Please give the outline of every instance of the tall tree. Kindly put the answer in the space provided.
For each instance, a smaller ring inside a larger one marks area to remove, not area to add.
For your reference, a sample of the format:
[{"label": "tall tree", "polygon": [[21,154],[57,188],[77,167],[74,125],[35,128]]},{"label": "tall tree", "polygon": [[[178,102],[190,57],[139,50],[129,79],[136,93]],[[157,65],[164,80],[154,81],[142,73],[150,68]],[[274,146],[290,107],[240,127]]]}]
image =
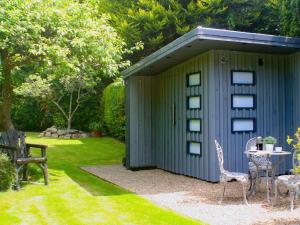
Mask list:
[{"label": "tall tree", "polygon": [[[0,109],[0,128],[6,129],[12,126],[10,116],[14,85],[22,85],[16,89],[17,93],[29,96],[38,97],[48,100],[57,106],[68,122],[69,128],[71,127],[71,121],[84,95],[89,93],[104,76],[113,76],[118,73],[119,68],[129,63],[121,61],[124,50],[124,43],[108,23],[104,17],[99,17],[96,11],[87,3],[80,3],[76,1],[64,0],[57,1],[53,0],[11,0],[0,1],[0,43],[2,75],[2,84],[3,102]],[[63,98],[68,99],[68,105],[66,109],[62,103]]]},{"label": "tall tree", "polygon": [[99,12],[105,12],[111,14],[111,21],[113,25],[123,37],[129,46],[139,41],[143,42],[145,46],[144,50],[129,57],[134,61],[136,61],[146,56],[185,33],[198,26],[202,26],[250,32],[255,32],[278,35],[300,36],[299,31],[299,0],[134,0],[130,1],[106,0],[92,0],[98,7]]},{"label": "tall tree", "polygon": [[300,0],[280,0],[279,3],[280,26],[280,32],[282,35],[293,36],[300,36]]}]

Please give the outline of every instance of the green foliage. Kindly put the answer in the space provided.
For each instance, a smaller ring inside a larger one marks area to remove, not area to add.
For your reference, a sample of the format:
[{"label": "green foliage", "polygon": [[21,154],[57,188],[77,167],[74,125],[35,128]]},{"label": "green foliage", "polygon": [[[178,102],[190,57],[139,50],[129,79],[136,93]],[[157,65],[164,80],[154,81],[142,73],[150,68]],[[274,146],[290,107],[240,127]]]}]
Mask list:
[{"label": "green foliage", "polygon": [[113,83],[107,86],[104,90],[102,99],[103,113],[103,120],[108,132],[113,136],[118,138],[119,139],[124,140],[125,138],[125,121],[126,123],[125,114],[125,90],[124,85],[122,80],[118,80]]},{"label": "green foliage", "polygon": [[300,21],[299,0],[176,0],[138,0],[130,1],[108,0],[94,0],[97,4],[99,13],[109,13],[111,17],[111,22],[121,35],[129,46],[131,46],[138,41],[142,41],[145,46],[144,50],[128,57],[134,61],[137,61],[146,56],[194,28],[200,26],[226,29],[250,32],[255,32],[278,35],[300,36]]},{"label": "green foliage", "polygon": [[90,123],[89,126],[89,130],[92,131],[103,131],[103,125],[102,121],[94,121]]},{"label": "green foliage", "polygon": [[0,191],[5,191],[12,187],[15,177],[15,171],[13,166],[10,160],[6,154],[0,153]]},{"label": "green foliage", "polygon": [[53,125],[58,128],[65,128],[66,126],[66,121],[64,117],[59,113],[55,113],[53,116]]},{"label": "green foliage", "polygon": [[281,0],[279,1],[280,19],[280,28],[281,34],[289,36],[300,36],[300,1],[298,0]]},{"label": "green foliage", "polygon": [[32,98],[16,98],[14,102],[12,110],[12,114],[13,122],[15,127],[20,130],[33,131],[39,131],[43,130],[52,125],[52,115],[49,111],[48,106],[43,104]]},{"label": "green foliage", "polygon": [[40,1],[36,0],[22,1],[18,0],[0,1],[0,45],[1,59],[5,68],[1,71],[6,71],[6,80],[9,84],[11,75],[15,86],[15,92],[20,95],[38,98],[55,105],[65,118],[69,127],[75,113],[83,102],[94,90],[103,77],[112,77],[117,75],[120,69],[128,65],[129,61],[122,61],[123,54],[131,51],[125,50],[125,44],[113,27],[109,25],[107,17],[103,15],[99,15],[92,5],[87,2],[64,0],[59,1],[53,0]]},{"label": "green foliage", "polygon": [[267,144],[276,144],[277,143],[277,139],[271,136],[267,136],[269,137],[265,137],[263,140],[264,143]]}]

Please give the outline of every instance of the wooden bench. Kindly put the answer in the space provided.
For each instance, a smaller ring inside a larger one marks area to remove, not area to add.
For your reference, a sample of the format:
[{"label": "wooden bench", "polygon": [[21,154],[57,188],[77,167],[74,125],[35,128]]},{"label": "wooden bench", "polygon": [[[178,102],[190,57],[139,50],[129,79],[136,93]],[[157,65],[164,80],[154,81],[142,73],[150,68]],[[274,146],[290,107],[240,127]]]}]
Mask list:
[{"label": "wooden bench", "polygon": [[[33,163],[37,164],[42,170],[44,177],[44,182],[46,186],[48,183],[48,174],[47,161],[46,152],[47,146],[38,144],[31,144],[25,143],[25,133],[21,131],[18,131],[14,129],[10,129],[5,132],[0,132],[0,152],[6,153],[10,158],[16,169],[16,181],[15,188],[18,189],[20,188],[20,173],[23,168],[23,180],[26,181],[28,180],[28,164]],[[32,157],[30,154],[30,148],[39,148],[41,151],[41,157]]]}]

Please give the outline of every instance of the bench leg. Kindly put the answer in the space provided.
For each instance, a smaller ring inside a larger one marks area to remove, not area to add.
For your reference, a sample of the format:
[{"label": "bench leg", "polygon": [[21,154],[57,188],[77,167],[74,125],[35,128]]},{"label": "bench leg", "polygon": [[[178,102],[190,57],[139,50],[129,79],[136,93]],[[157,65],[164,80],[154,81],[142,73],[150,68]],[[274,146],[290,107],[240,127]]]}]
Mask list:
[{"label": "bench leg", "polygon": [[23,179],[24,181],[28,181],[28,166],[26,163],[23,168]]},{"label": "bench leg", "polygon": [[16,165],[15,168],[15,180],[16,178],[15,185],[15,189],[18,190],[20,189],[20,180],[19,173],[21,169],[23,166],[21,165]]},{"label": "bench leg", "polygon": [[20,185],[19,178],[18,169],[16,166],[15,173],[15,189],[18,190],[20,189]]},{"label": "bench leg", "polygon": [[45,163],[41,165],[43,172],[44,177],[44,181],[45,185],[48,185],[49,181],[48,183],[48,168],[47,163]]}]

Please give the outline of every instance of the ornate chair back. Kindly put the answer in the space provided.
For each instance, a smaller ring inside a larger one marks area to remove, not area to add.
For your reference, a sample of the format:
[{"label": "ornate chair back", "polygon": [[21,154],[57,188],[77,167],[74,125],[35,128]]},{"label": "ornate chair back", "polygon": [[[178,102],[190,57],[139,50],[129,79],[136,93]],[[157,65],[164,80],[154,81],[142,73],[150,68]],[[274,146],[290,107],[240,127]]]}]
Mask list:
[{"label": "ornate chair back", "polygon": [[221,174],[225,172],[224,165],[223,149],[222,148],[220,144],[219,144],[217,140],[215,140],[216,150],[219,163],[219,166]]},{"label": "ornate chair back", "polygon": [[[251,158],[252,156],[252,161],[253,161],[258,165],[264,165],[268,162],[267,157],[268,156],[258,156],[252,155]],[[249,139],[246,144],[246,151],[250,150],[252,146],[255,146],[256,147],[258,137],[254,137],[254,138]]]}]

